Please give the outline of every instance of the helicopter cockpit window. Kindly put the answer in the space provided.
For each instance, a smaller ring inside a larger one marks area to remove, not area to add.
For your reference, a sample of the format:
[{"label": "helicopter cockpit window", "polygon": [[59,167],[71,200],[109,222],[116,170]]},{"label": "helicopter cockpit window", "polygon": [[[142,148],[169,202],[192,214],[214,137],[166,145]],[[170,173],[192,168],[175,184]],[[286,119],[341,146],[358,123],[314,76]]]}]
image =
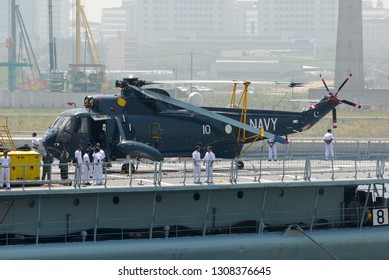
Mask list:
[{"label": "helicopter cockpit window", "polygon": [[63,126],[59,128],[61,129],[62,128],[67,131],[72,131],[72,129],[74,122],[74,118],[70,117],[69,117],[67,121],[63,123]]},{"label": "helicopter cockpit window", "polygon": [[58,133],[56,141],[62,143],[67,143],[71,141],[72,131],[75,119],[74,117],[66,116],[62,117],[59,117],[61,118],[57,120],[53,126],[58,129]]},{"label": "helicopter cockpit window", "polygon": [[55,121],[50,127],[51,128],[56,128],[60,130],[64,130],[71,131],[72,125],[73,122],[71,117],[67,116],[59,116]]},{"label": "helicopter cockpit window", "polygon": [[59,116],[58,116],[55,120],[50,126],[49,128],[58,128],[59,125],[63,122],[64,118],[65,117]]}]

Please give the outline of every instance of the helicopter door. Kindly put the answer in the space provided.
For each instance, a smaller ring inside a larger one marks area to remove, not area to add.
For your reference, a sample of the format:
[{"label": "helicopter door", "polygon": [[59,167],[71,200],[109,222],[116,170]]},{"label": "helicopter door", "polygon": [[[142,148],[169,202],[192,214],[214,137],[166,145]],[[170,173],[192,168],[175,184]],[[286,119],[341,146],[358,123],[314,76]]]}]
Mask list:
[{"label": "helicopter door", "polygon": [[99,144],[105,143],[104,127],[106,127],[106,122],[104,121],[98,121],[92,120],[91,123],[91,139],[93,143],[101,143]]},{"label": "helicopter door", "polygon": [[90,127],[91,141],[94,143],[99,143],[101,144],[103,149],[109,149],[109,145],[107,137],[107,120],[111,119],[112,118],[106,115],[91,115],[90,123]]}]

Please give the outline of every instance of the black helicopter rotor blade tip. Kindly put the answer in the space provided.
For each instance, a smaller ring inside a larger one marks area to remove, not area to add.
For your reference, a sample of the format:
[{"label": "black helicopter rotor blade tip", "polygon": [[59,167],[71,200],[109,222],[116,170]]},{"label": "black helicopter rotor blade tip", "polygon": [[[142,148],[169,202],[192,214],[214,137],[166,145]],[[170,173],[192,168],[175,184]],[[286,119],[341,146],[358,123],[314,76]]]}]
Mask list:
[{"label": "black helicopter rotor blade tip", "polygon": [[339,92],[348,81],[352,76],[351,72],[349,75],[344,81],[338,89],[336,93],[335,94],[336,97]]},{"label": "black helicopter rotor blade tip", "polygon": [[320,75],[322,82],[326,89],[329,94],[330,92],[330,91],[324,79],[321,74]]},{"label": "black helicopter rotor blade tip", "polygon": [[336,108],[333,108],[332,110],[333,124],[333,128],[337,128],[337,119]]},{"label": "black helicopter rotor blade tip", "polygon": [[290,82],[289,87],[291,88],[298,87],[302,87],[306,84],[303,82]]}]

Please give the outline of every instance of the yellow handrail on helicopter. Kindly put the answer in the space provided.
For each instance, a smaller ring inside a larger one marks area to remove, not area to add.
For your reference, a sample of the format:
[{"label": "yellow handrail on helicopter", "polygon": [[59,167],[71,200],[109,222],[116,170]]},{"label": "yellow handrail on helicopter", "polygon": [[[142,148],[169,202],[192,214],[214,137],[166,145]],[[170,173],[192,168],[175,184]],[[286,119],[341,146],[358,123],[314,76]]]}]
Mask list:
[{"label": "yellow handrail on helicopter", "polygon": [[[235,105],[237,84],[240,82],[236,80],[233,80],[234,84],[234,86],[230,102],[230,108],[242,108],[241,116],[240,118],[240,122],[246,124],[247,118],[247,111],[248,93],[248,89],[251,83],[251,81],[247,80],[243,82],[244,88],[238,104],[236,106],[236,103]],[[239,128],[237,137],[238,141],[242,142],[246,142],[249,139],[256,138],[251,144],[260,139],[264,139],[264,130],[261,126],[260,131],[259,135],[255,135],[248,137],[246,137],[246,130],[241,129]]]}]

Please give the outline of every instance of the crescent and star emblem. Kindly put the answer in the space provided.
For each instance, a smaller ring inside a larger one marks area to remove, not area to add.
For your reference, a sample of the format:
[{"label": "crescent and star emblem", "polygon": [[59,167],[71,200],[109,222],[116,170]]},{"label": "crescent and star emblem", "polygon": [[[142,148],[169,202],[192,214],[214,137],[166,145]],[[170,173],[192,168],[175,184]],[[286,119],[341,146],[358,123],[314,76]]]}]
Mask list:
[{"label": "crescent and star emblem", "polygon": [[314,117],[318,118],[319,116],[319,112],[317,111],[314,112]]}]

